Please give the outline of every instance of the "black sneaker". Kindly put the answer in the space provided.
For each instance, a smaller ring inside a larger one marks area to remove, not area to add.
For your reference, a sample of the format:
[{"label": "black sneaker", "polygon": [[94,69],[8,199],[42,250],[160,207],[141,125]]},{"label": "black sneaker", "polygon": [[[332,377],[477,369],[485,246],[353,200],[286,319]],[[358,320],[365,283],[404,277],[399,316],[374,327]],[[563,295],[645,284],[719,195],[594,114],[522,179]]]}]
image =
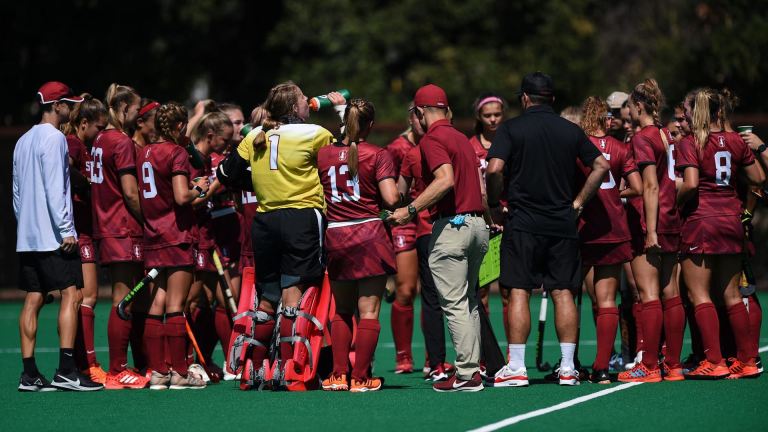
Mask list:
[{"label": "black sneaker", "polygon": [[58,370],[57,370],[51,385],[56,388],[63,390],[76,391],[92,391],[101,390],[105,387],[102,384],[94,382],[87,376],[75,370],[67,374],[60,374]]},{"label": "black sneaker", "polygon": [[23,392],[48,392],[57,391],[57,388],[53,387],[49,381],[45,377],[40,374],[36,376],[30,376],[23,372],[21,373],[19,384],[18,391]]},{"label": "black sneaker", "polygon": [[608,370],[597,370],[590,374],[589,378],[590,382],[600,384],[611,384],[611,379]]}]

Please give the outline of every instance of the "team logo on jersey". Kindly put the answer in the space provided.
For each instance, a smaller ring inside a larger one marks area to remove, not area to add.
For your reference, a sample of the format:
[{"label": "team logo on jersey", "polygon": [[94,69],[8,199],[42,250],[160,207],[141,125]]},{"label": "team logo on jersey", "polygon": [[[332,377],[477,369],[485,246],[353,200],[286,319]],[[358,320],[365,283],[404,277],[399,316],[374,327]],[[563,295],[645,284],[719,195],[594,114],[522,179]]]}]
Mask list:
[{"label": "team logo on jersey", "polygon": [[405,236],[401,235],[397,235],[395,238],[395,242],[398,247],[404,247],[405,245]]},{"label": "team logo on jersey", "polygon": [[88,259],[92,258],[92,253],[91,249],[89,245],[83,245],[81,248],[81,255],[83,259]]},{"label": "team logo on jersey", "polygon": [[142,250],[140,245],[136,244],[134,246],[133,244],[132,250],[134,258],[138,260],[142,259]]},{"label": "team logo on jersey", "polygon": [[723,136],[719,136],[718,139],[718,144],[720,148],[725,147],[725,143],[724,138]]},{"label": "team logo on jersey", "polygon": [[341,150],[339,154],[339,161],[346,161],[347,159],[347,150]]},{"label": "team logo on jersey", "polygon": [[205,257],[203,253],[198,252],[197,255],[197,263],[199,268],[201,268],[205,267]]},{"label": "team logo on jersey", "polygon": [[600,146],[602,150],[603,148],[603,151],[606,147],[606,141],[607,140],[603,139],[598,140],[600,141]]}]

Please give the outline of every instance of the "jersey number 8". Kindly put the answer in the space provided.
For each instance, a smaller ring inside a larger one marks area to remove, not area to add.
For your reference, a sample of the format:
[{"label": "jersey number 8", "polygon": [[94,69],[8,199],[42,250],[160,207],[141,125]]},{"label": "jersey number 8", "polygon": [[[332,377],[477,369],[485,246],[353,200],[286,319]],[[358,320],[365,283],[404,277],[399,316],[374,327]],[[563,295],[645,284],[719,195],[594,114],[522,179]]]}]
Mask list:
[{"label": "jersey number 8", "polygon": [[715,179],[717,186],[728,186],[730,182],[731,174],[731,153],[728,151],[720,151],[715,153],[714,158],[715,165],[716,169]]}]

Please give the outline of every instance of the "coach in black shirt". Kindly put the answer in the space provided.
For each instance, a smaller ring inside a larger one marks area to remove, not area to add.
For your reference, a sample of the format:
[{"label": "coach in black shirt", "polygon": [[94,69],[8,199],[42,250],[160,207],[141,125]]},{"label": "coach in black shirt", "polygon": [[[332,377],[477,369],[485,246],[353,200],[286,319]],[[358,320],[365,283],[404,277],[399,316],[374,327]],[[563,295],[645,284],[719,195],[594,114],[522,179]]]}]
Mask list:
[{"label": "coach in black shirt", "polygon": [[[496,374],[495,383],[500,386],[519,386],[528,384],[524,362],[525,346],[530,330],[529,290],[542,286],[549,291],[555,305],[556,327],[562,354],[559,376],[561,385],[575,385],[579,380],[573,362],[577,330],[577,315],[572,292],[582,284],[577,220],[585,202],[595,193],[610,165],[578,126],[558,116],[551,107],[554,97],[552,77],[537,71],[524,77],[519,94],[523,114],[500,125],[488,154],[487,183],[488,202],[496,223],[504,225],[501,254],[500,284],[510,290],[509,307],[510,326],[509,341],[509,363]],[[581,191],[575,195],[576,158],[593,169]],[[505,170],[508,177],[508,213],[505,221],[500,203]]]}]

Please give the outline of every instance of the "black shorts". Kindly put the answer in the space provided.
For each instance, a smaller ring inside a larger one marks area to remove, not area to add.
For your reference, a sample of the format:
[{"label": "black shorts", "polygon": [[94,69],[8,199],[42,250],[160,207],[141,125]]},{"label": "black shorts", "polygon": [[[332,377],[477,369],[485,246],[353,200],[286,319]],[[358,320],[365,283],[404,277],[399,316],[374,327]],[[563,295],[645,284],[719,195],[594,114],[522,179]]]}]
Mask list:
[{"label": "black shorts", "polygon": [[502,239],[500,255],[501,261],[499,283],[506,288],[514,288],[531,289],[538,288],[543,285],[545,289],[576,289],[582,284],[581,273],[581,264],[579,240],[535,234],[527,232],[505,229]]},{"label": "black shorts", "polygon": [[280,299],[284,288],[300,284],[312,284],[321,281],[325,271],[325,254],[324,239],[326,224],[325,217],[319,209],[282,209],[256,214],[252,224],[251,236],[253,245],[258,296],[276,304]]},{"label": "black shorts", "polygon": [[20,270],[19,285],[22,290],[29,292],[39,292],[45,294],[51,291],[60,290],[73,286],[80,288],[83,287],[82,267],[79,252],[68,253],[59,250],[48,252],[19,252]]}]

